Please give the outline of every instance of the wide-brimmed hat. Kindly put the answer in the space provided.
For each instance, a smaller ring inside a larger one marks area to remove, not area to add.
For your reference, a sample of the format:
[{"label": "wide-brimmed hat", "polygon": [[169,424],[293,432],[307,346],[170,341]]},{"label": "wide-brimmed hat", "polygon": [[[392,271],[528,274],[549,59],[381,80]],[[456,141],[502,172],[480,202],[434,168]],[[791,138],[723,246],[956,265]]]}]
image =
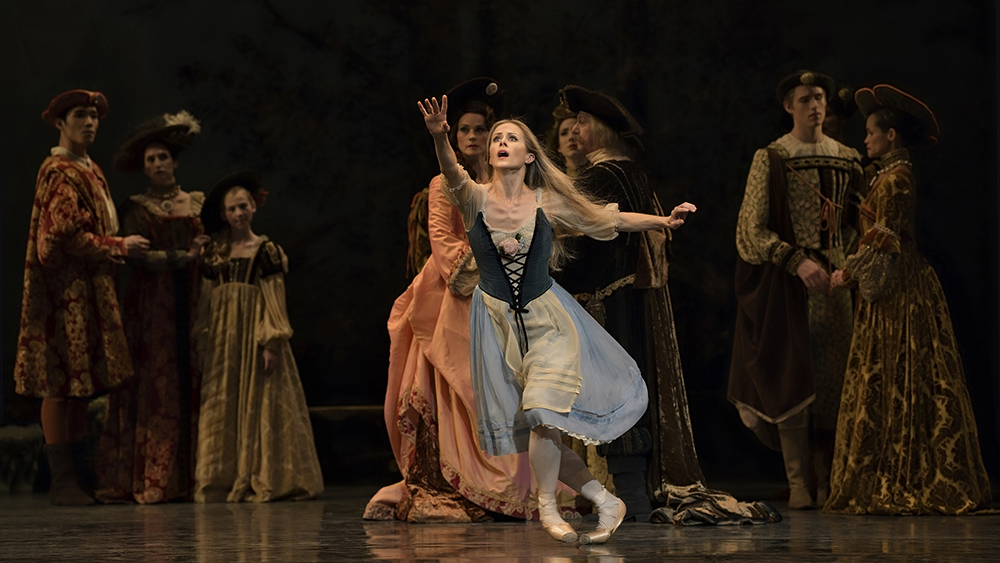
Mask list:
[{"label": "wide-brimmed hat", "polygon": [[182,110],[174,114],[166,113],[146,121],[141,124],[133,131],[128,139],[121,147],[113,160],[113,164],[116,170],[125,173],[135,172],[143,168],[142,161],[146,147],[155,141],[164,145],[175,155],[190,146],[196,136],[201,130],[200,123],[189,112]]},{"label": "wide-brimmed hat", "polygon": [[843,83],[837,83],[835,91],[828,98],[827,103],[827,107],[832,109],[836,113],[846,119],[851,116],[859,109],[854,99],[854,95],[856,90],[853,86]]},{"label": "wide-brimmed hat", "polygon": [[68,110],[74,107],[82,105],[95,106],[98,111],[98,118],[102,119],[107,115],[108,109],[108,101],[105,95],[98,91],[92,91],[81,89],[75,89],[61,93],[50,101],[47,108],[41,115],[42,119],[47,123],[54,126],[57,119]]},{"label": "wide-brimmed hat", "polygon": [[794,72],[784,77],[778,84],[775,91],[777,99],[782,105],[788,92],[801,85],[810,86],[818,86],[824,89],[828,101],[835,95],[836,89],[836,83],[830,76],[812,71],[803,69]]},{"label": "wide-brimmed hat", "polygon": [[479,101],[491,107],[498,120],[503,109],[504,101],[504,92],[500,90],[496,80],[489,77],[476,77],[455,86],[446,93],[448,100],[448,106],[447,119],[450,126],[456,127],[463,111],[470,102]]},{"label": "wide-brimmed hat", "polygon": [[644,148],[638,137],[645,132],[627,109],[615,98],[600,92],[574,85],[567,85],[559,91],[561,103],[565,104],[570,111],[577,113],[584,111],[597,117],[623,137],[634,142],[640,148]]},{"label": "wide-brimmed hat", "polygon": [[927,105],[915,97],[893,86],[886,84],[880,84],[870,88],[861,88],[855,94],[855,100],[861,112],[866,118],[874,111],[880,107],[888,107],[910,115],[920,123],[924,132],[924,136],[917,146],[925,148],[930,147],[937,143],[940,132],[937,120],[934,114]]},{"label": "wide-brimmed hat", "polygon": [[221,210],[223,197],[228,190],[237,186],[245,188],[253,197],[258,208],[263,205],[268,192],[263,189],[262,178],[255,170],[240,170],[228,174],[216,182],[206,198],[201,211],[200,217],[206,232],[210,234],[217,232],[224,227],[225,223],[221,216]]}]

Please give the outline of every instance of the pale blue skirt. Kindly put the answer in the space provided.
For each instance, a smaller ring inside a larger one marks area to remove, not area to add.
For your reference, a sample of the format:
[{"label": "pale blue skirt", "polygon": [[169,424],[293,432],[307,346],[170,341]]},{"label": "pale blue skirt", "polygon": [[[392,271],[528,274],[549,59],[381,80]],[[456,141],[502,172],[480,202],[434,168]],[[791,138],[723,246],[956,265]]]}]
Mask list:
[{"label": "pale blue skirt", "polygon": [[[549,426],[593,444],[609,442],[620,436],[635,424],[646,410],[648,402],[648,392],[637,365],[624,349],[582,308],[572,296],[554,282],[544,297],[553,294],[576,328],[552,327],[553,331],[577,333],[579,341],[580,388],[567,413],[544,408],[522,409],[522,387],[497,335],[511,329],[509,322],[510,312],[506,311],[508,319],[499,319],[509,326],[494,326],[496,315],[491,316],[482,291],[477,286],[472,297],[470,317],[471,349],[471,377],[477,412],[479,441],[482,450],[491,455],[503,455],[527,451],[530,429],[539,425]],[[522,375],[522,382],[530,382],[534,371],[543,375],[547,366],[539,365],[537,356],[528,372]],[[525,324],[532,324],[530,302],[524,316]],[[554,364],[562,363],[556,358],[551,358]]]}]

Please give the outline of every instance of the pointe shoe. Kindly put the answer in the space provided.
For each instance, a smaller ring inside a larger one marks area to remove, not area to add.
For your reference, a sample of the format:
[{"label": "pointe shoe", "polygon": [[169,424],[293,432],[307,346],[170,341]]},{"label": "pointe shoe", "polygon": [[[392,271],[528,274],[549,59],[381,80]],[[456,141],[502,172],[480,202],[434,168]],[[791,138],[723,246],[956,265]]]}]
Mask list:
[{"label": "pointe shoe", "polygon": [[544,529],[554,540],[566,543],[574,543],[578,538],[576,531],[567,523],[563,521],[551,524],[542,524]]},{"label": "pointe shoe", "polygon": [[[617,504],[617,510],[613,524],[610,528],[605,528],[599,527],[592,533],[583,534],[580,538],[580,544],[602,544],[607,542],[623,521],[627,511],[625,503],[618,498],[612,497]],[[604,507],[599,507],[600,510]]]}]

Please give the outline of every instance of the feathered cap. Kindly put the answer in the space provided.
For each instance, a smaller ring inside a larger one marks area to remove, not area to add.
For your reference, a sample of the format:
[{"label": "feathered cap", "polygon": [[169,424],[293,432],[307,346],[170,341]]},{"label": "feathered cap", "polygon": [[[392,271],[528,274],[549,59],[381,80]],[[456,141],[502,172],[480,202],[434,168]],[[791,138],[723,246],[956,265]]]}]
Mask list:
[{"label": "feathered cap", "polygon": [[504,91],[500,90],[496,80],[489,77],[477,77],[455,86],[446,93],[448,100],[448,111],[447,119],[450,127],[457,127],[461,114],[470,102],[479,101],[491,107],[498,119],[503,109],[504,101]]},{"label": "feathered cap", "polygon": [[187,111],[182,110],[174,114],[166,113],[146,121],[137,127],[115,156],[113,162],[114,168],[123,173],[132,173],[143,169],[142,161],[146,147],[151,143],[156,142],[163,144],[175,155],[190,146],[196,135],[202,130],[199,121]]},{"label": "feathered cap", "polygon": [[51,125],[55,126],[55,121],[64,113],[71,108],[82,105],[93,106],[97,108],[98,112],[98,118],[102,119],[107,115],[108,109],[108,101],[105,95],[98,91],[92,91],[81,89],[75,89],[60,94],[51,100],[47,108],[41,115],[43,121]]}]

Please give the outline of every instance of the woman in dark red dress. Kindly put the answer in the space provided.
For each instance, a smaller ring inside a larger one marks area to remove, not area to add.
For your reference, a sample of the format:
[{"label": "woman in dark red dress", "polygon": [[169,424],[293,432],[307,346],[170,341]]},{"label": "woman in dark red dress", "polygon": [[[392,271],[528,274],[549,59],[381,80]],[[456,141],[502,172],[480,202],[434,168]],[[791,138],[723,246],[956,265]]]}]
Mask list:
[{"label": "woman in dark red dress", "polygon": [[187,111],[172,115],[166,114],[144,123],[116,154],[114,165],[119,171],[128,173],[143,170],[152,183],[144,194],[132,196],[122,210],[122,230],[127,234],[141,234],[150,240],[150,249],[144,258],[129,260],[131,268],[124,299],[123,321],[136,377],[109,396],[108,413],[99,446],[97,463],[100,488],[96,497],[103,502],[137,502],[142,504],[190,499],[199,390],[199,376],[190,335],[200,284],[198,265],[201,249],[207,241],[199,216],[205,196],[202,192],[183,192],[175,177],[179,153],[189,145],[201,127]]}]

